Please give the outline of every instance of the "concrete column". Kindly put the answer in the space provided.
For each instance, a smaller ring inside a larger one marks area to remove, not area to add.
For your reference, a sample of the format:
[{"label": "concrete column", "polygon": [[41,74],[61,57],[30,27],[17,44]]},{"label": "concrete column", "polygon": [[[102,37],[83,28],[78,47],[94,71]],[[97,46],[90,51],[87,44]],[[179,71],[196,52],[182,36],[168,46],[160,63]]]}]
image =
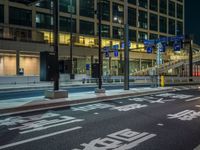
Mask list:
[{"label": "concrete column", "polygon": [[32,32],[32,40],[34,41],[39,40],[37,38],[36,25],[36,7],[34,6],[32,6],[32,29],[33,27]]},{"label": "concrete column", "polygon": [[77,15],[76,20],[76,29],[77,33],[80,33],[80,18],[79,20],[80,16],[80,1],[78,0],[76,0],[76,17]]},{"label": "concrete column", "polygon": [[10,37],[9,30],[9,0],[4,0],[4,26],[3,37],[5,38],[9,38]]},{"label": "concrete column", "polygon": [[19,75],[20,61],[20,51],[18,50],[16,50],[16,75]]},{"label": "concrete column", "polygon": [[139,66],[141,72],[142,69],[142,61],[140,57],[139,62]]}]

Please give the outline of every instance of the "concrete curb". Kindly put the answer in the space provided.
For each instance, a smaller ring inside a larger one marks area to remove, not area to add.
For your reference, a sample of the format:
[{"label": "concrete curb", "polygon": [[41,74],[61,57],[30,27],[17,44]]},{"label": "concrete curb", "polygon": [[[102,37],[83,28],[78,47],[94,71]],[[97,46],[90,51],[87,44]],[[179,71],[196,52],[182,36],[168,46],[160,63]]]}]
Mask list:
[{"label": "concrete curb", "polygon": [[46,101],[43,100],[42,102],[40,101],[35,103],[22,106],[18,107],[2,109],[0,109],[0,117],[4,116],[21,114],[31,112],[41,111],[53,109],[57,109],[61,108],[68,107],[85,104],[93,103],[98,102],[109,101],[118,99],[122,98],[126,98],[134,96],[140,96],[152,94],[153,91],[153,94],[157,94],[165,92],[170,92],[175,90],[172,88],[168,88],[170,89],[160,89],[149,91],[140,92],[134,93],[126,93],[122,94],[107,96],[102,96],[91,98],[79,99],[70,101],[66,101],[65,99],[52,100]]}]

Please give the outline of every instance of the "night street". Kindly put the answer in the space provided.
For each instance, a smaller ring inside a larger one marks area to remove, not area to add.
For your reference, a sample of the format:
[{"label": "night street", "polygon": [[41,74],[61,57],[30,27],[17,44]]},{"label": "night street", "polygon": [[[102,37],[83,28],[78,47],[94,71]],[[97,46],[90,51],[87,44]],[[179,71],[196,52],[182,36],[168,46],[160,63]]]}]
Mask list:
[{"label": "night street", "polygon": [[196,89],[184,90],[180,89],[174,92],[138,97],[132,97],[125,99],[121,99],[113,101],[90,104],[84,105],[80,105],[69,108],[21,115],[4,117],[0,118],[0,149],[25,150],[113,150],[130,150],[134,149],[141,150],[192,150],[200,145],[200,93],[196,86]]}]

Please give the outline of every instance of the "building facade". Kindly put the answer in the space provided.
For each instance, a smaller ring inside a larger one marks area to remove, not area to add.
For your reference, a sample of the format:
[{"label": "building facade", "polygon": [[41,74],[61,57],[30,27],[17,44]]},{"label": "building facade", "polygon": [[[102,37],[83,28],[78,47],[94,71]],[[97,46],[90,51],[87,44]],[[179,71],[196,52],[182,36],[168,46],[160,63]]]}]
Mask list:
[{"label": "building facade", "polygon": [[[45,0],[38,3],[33,6],[28,6],[14,2],[14,0],[0,0],[0,76],[11,75],[17,75],[19,68],[23,68],[25,75],[39,75],[39,51],[53,51],[53,3],[49,0]],[[156,61],[156,50],[151,54],[147,54],[143,44],[143,39],[154,39],[184,34],[184,0],[128,0],[128,17],[129,29],[130,51],[130,74],[148,67],[154,66]],[[99,0],[72,0],[72,9],[70,9],[70,0],[60,0],[59,27],[59,60],[69,60],[70,52],[69,48],[70,42],[70,22],[71,24],[70,13],[72,13],[73,51],[73,72],[76,74],[88,74],[88,70],[87,65],[98,61],[98,17],[96,13],[98,3],[96,2]],[[102,49],[106,46],[119,45],[119,53],[117,57],[111,51],[108,57],[103,56],[103,70],[104,74],[118,75],[123,74],[123,51],[124,15],[124,0],[103,0],[102,27]],[[163,62],[169,61],[173,58],[181,58],[185,52],[175,53],[170,49],[167,49],[163,56]]]}]

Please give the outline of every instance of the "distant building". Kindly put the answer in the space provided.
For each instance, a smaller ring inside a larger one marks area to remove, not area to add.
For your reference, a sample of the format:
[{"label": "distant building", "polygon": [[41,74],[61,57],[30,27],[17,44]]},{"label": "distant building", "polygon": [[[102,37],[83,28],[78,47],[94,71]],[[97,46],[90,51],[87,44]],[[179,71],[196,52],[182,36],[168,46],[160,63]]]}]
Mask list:
[{"label": "distant building", "polygon": [[[53,50],[52,44],[53,40],[53,26],[52,7],[53,3],[49,0],[45,0],[33,6],[28,6],[13,2],[15,0],[0,0],[0,75],[16,75],[16,68],[23,68],[24,72],[24,75],[39,75],[39,52]],[[128,0],[128,15],[130,48],[130,73],[152,66],[156,63],[156,56],[155,51],[151,54],[147,54],[142,42],[145,39],[156,39],[160,37],[164,37],[177,35],[182,35],[184,32],[184,0]],[[87,74],[86,64],[90,64],[98,60],[98,20],[95,11],[97,8],[97,0],[73,0],[73,59],[74,73],[79,74]],[[124,7],[124,0],[103,0],[104,2],[103,6],[102,23],[102,47],[106,46],[110,46],[118,44],[120,48],[123,42]],[[60,0],[60,29],[59,38],[60,42],[59,51],[59,60],[69,60],[70,24],[70,0]],[[112,75],[119,75],[123,73],[123,52],[119,52],[118,57],[115,57],[113,52],[109,54],[109,58],[104,56],[103,69],[104,72],[108,72]],[[165,52],[163,60],[167,61],[171,60],[170,56],[175,54],[170,49]]]}]

